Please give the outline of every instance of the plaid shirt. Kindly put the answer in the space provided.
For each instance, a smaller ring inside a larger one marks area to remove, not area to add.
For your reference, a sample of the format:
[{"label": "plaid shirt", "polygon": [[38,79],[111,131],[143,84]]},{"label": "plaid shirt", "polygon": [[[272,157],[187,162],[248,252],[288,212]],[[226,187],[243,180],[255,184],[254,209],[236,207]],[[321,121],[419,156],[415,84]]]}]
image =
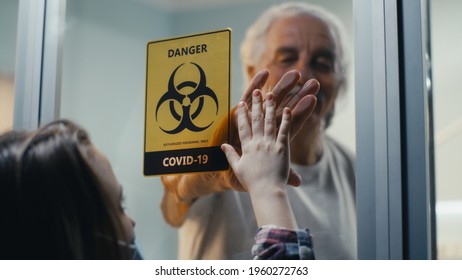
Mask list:
[{"label": "plaid shirt", "polygon": [[312,239],[308,229],[302,229],[292,230],[271,225],[269,226],[264,226],[258,230],[257,234],[255,237],[255,243],[252,248],[252,255],[255,260],[272,259],[278,259],[293,260],[297,259],[314,260],[315,258],[312,245]]}]

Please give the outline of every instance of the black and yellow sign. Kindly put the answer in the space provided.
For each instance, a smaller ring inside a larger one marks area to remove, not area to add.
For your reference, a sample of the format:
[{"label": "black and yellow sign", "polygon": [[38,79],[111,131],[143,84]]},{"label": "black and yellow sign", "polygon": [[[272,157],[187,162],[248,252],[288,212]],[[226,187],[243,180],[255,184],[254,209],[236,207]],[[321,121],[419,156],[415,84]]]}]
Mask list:
[{"label": "black and yellow sign", "polygon": [[223,121],[228,120],[230,104],[231,36],[231,29],[223,30],[149,42],[147,48],[146,98],[145,123],[144,175],[156,175],[180,173],[224,170],[229,167],[226,158],[220,147],[220,143],[213,143],[212,138],[218,129],[227,136],[224,138],[229,140],[229,122],[223,126]]}]

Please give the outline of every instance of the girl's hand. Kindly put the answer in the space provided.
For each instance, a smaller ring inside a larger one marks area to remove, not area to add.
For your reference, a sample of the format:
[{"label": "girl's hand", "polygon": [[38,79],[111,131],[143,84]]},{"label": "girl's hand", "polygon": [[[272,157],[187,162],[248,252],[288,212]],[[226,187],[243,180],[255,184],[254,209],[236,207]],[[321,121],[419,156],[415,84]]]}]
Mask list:
[{"label": "girl's hand", "polygon": [[232,169],[244,188],[251,193],[260,193],[268,192],[269,186],[275,186],[285,188],[289,174],[289,164],[290,160],[289,149],[289,133],[291,121],[291,111],[288,107],[284,109],[279,131],[277,129],[275,103],[274,96],[269,92],[265,100],[266,110],[265,117],[263,116],[262,95],[261,90],[255,90],[252,95],[252,110],[250,114],[249,110],[245,102],[240,102],[237,114],[239,135],[241,143],[242,155],[240,156],[233,147],[227,144],[223,144],[222,148],[226,155]]}]

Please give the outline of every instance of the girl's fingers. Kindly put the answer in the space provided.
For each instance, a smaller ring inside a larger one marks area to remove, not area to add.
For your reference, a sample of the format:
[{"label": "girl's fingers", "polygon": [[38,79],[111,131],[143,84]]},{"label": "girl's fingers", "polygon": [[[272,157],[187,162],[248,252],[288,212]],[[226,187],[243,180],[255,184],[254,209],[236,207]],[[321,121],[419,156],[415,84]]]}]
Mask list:
[{"label": "girl's fingers", "polygon": [[289,145],[290,128],[292,115],[291,114],[291,110],[288,108],[284,108],[281,123],[279,130],[279,132],[277,138],[277,142],[278,142],[284,145]]},{"label": "girl's fingers", "polygon": [[251,140],[252,136],[252,130],[249,123],[248,112],[247,106],[245,102],[241,101],[238,105],[237,115],[238,127],[238,132],[242,147],[249,141]]},{"label": "girl's fingers", "polygon": [[222,144],[221,147],[222,151],[224,152],[226,157],[228,161],[230,166],[234,172],[235,173],[237,172],[237,168],[239,163],[240,157],[238,153],[236,151],[231,145],[227,144]]},{"label": "girl's fingers", "polygon": [[272,139],[276,139],[276,116],[275,103],[274,96],[272,93],[268,93],[266,97],[266,108],[264,126],[264,134],[266,138]]},{"label": "girl's fingers", "polygon": [[264,132],[263,126],[264,116],[263,118],[262,99],[262,94],[260,90],[255,90],[252,95],[252,108],[251,112],[252,126],[252,133],[253,137],[259,137],[263,135],[263,130]]}]

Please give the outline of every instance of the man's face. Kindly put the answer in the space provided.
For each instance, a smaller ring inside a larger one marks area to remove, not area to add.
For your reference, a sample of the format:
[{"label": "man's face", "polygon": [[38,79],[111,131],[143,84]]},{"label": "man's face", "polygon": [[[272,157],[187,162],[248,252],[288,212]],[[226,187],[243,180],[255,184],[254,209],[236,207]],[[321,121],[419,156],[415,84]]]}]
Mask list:
[{"label": "man's face", "polygon": [[270,72],[270,76],[264,91],[266,92],[274,86],[287,71],[294,69],[298,70],[302,75],[299,85],[301,86],[310,79],[315,79],[319,81],[320,85],[320,89],[317,96],[318,100],[315,110],[310,118],[313,125],[313,122],[319,123],[334,107],[337,94],[339,87],[339,80],[336,74],[336,65],[337,54],[335,42],[326,24],[318,19],[303,15],[298,16],[283,18],[274,22],[267,33],[266,42],[266,48],[257,71],[263,68],[267,68]]}]

